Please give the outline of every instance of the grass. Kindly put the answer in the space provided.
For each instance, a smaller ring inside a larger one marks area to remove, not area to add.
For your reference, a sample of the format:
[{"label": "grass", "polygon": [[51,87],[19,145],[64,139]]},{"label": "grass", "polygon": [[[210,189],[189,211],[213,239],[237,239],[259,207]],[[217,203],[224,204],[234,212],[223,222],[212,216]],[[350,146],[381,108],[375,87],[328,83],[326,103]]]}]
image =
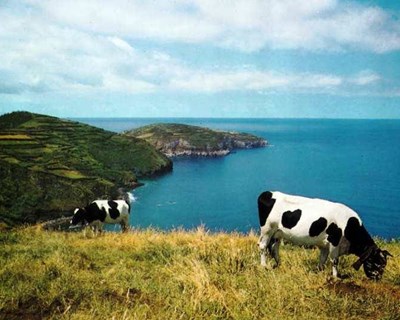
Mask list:
[{"label": "grass", "polygon": [[82,174],[82,173],[75,170],[65,170],[59,169],[57,170],[51,170],[50,172],[56,175],[63,176],[61,177],[66,177],[70,179],[82,179],[86,177],[86,176]]},{"label": "grass", "polygon": [[28,135],[24,134],[12,134],[6,135],[6,134],[4,135],[0,135],[0,140],[29,140],[32,138]]},{"label": "grass", "polygon": [[356,271],[350,268],[356,257],[348,256],[341,260],[340,268],[351,275],[347,280],[332,280],[329,268],[322,272],[316,272],[319,251],[284,245],[281,251],[282,265],[276,269],[260,267],[257,245],[257,235],[251,233],[247,235],[232,233],[209,233],[200,227],[196,230],[163,232],[155,230],[134,230],[126,234],[108,233],[98,236],[91,234],[43,231],[40,227],[28,227],[0,233],[0,318],[5,319],[266,319],[400,319],[400,242],[379,243],[396,257],[389,261],[382,282],[374,282],[367,279],[362,271]]}]

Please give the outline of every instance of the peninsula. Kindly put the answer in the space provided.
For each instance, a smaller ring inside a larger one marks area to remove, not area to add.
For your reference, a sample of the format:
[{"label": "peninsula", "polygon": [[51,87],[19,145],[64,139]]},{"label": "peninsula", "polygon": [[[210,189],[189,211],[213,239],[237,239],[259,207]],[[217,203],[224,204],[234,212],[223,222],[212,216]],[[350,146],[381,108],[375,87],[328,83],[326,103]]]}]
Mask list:
[{"label": "peninsula", "polygon": [[245,149],[263,147],[267,145],[267,141],[262,138],[246,133],[231,132],[215,130],[203,127],[181,124],[159,123],[161,124],[154,124],[138,128],[133,130],[125,131],[122,135],[146,140],[157,149],[169,157],[184,156],[209,157],[225,156],[235,149]]},{"label": "peninsula", "polygon": [[159,174],[172,170],[172,161],[145,141],[134,137],[122,136],[112,132],[76,122],[28,112],[14,112],[0,117],[0,225],[10,226],[22,223],[58,218],[63,215],[70,215],[75,207],[82,206],[97,198],[108,198],[117,196],[119,188],[131,189],[140,183],[137,178]]}]

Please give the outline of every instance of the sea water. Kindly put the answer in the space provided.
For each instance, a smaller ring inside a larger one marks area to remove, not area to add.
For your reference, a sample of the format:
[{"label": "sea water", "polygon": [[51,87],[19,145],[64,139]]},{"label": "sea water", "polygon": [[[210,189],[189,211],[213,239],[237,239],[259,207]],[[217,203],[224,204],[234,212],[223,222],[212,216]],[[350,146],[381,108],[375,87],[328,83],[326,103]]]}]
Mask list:
[{"label": "sea water", "polygon": [[286,193],[325,199],[346,204],[357,212],[372,235],[388,239],[400,238],[400,120],[337,120],[301,119],[151,119],[78,119],[80,121],[112,131],[119,132],[152,123],[173,122],[204,126],[216,129],[240,131],[254,134],[265,138],[270,145],[265,148],[236,151],[225,157],[217,158],[175,158],[173,172],[154,179],[141,180],[145,185],[133,191],[136,199],[133,205],[131,223],[134,227],[153,227],[162,229],[183,228],[189,229],[202,225],[213,231],[230,231],[247,232],[252,229],[258,230],[257,196],[265,190],[278,190]]}]

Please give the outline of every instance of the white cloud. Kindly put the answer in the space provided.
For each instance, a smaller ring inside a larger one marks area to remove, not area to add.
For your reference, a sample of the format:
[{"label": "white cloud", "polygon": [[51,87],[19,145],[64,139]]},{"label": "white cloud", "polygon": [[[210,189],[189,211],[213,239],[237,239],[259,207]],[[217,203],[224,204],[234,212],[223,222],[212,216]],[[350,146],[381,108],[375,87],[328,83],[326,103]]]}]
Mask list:
[{"label": "white cloud", "polygon": [[332,0],[225,0],[218,1],[208,0],[181,0],[173,1],[163,0],[147,2],[136,0],[117,0],[113,1],[101,0],[72,1],[68,0],[52,1],[48,0],[31,0],[30,2],[55,21],[85,31],[111,35],[116,34],[126,38],[139,38],[190,43],[209,43],[250,52],[265,48],[301,49],[312,50],[332,50],[357,49],[381,53],[400,49],[400,24],[398,18],[377,7],[370,7],[352,2]]},{"label": "white cloud", "polygon": [[146,57],[137,52],[129,43],[120,38],[94,35],[70,28],[61,27],[57,25],[48,23],[35,14],[20,16],[2,11],[0,15],[0,20],[5,22],[0,29],[0,47],[7,50],[0,50],[1,74],[7,74],[9,86],[3,90],[18,93],[37,90],[40,86],[49,91],[67,92],[72,90],[76,93],[91,90],[106,90],[133,93],[148,92],[155,88],[153,84],[148,82],[137,74],[139,67],[146,63]]},{"label": "white cloud", "polygon": [[354,78],[349,79],[349,82],[357,85],[362,86],[369,85],[377,82],[381,80],[381,77],[377,74],[372,71],[368,70],[365,70],[361,72],[353,77]]},{"label": "white cloud", "polygon": [[69,25],[86,31],[107,34],[118,34],[126,37],[145,38],[149,37],[154,39],[188,41],[193,41],[197,42],[206,39],[214,37],[218,31],[215,26],[204,20],[204,18],[195,13],[193,14],[187,13],[179,2],[171,2],[166,0],[162,0],[154,2],[121,0],[114,1],[98,0],[72,1],[62,0],[58,1],[38,0],[33,0],[29,2],[38,7],[57,22]]},{"label": "white cloud", "polygon": [[298,77],[297,82],[297,86],[301,88],[332,88],[340,86],[343,82],[343,79],[340,77],[335,75],[323,74],[308,74]]},{"label": "white cloud", "polygon": [[[213,41],[250,51],[265,45],[277,47],[328,47],[328,35],[345,43],[351,43],[359,32],[364,32],[365,42],[373,42],[369,25],[364,21],[372,21],[372,26],[382,22],[386,14],[379,9],[366,9],[360,14],[362,18],[352,21],[354,29],[347,37],[344,31],[354,14],[349,6],[342,14],[343,26],[334,25],[338,22],[323,15],[338,9],[339,4],[333,0],[316,0],[304,2],[299,0],[271,1],[188,1],[178,0],[172,4],[168,1],[152,2],[138,4],[134,1],[120,1],[114,7],[114,2],[101,3],[97,0],[81,1],[72,6],[70,1],[38,1],[31,1],[36,8],[22,13],[5,8],[0,9],[0,94],[19,95],[25,92],[41,92],[51,91],[69,94],[92,93],[123,93],[132,94],[156,92],[181,92],[210,93],[232,91],[276,91],[340,93],[352,91],[356,95],[358,88],[375,84],[381,80],[381,76],[369,70],[346,76],[317,72],[312,73],[266,70],[248,66],[202,68],[189,65],[160,50],[141,50],[134,47],[132,37],[150,36],[163,38],[168,33],[167,38],[182,41]],[[379,49],[395,48],[396,40]],[[146,22],[142,21],[145,17],[152,18]],[[335,41],[331,41],[330,46],[335,47]],[[239,32],[244,38],[235,37]]]},{"label": "white cloud", "polygon": [[109,40],[117,47],[124,51],[130,55],[134,55],[135,54],[135,50],[134,49],[130,44],[123,40],[117,37],[109,37]]},{"label": "white cloud", "polygon": [[357,89],[380,81],[381,77],[377,74],[370,71],[363,71],[355,75],[343,76],[332,74],[306,73],[287,73],[271,71],[262,71],[258,70],[246,71],[223,71],[225,70],[205,72],[198,70],[185,70],[187,71],[170,80],[168,86],[170,90],[180,90],[194,92],[204,92],[208,93],[228,91],[279,91],[302,92],[316,93],[321,92],[327,93],[346,94],[350,93],[357,94]]},{"label": "white cloud", "polygon": [[182,90],[198,92],[214,92],[238,90],[257,90],[283,87],[289,84],[291,76],[284,76],[267,72],[253,71],[217,71],[207,72],[192,70],[179,77],[172,79],[169,83],[169,88],[172,90]]}]

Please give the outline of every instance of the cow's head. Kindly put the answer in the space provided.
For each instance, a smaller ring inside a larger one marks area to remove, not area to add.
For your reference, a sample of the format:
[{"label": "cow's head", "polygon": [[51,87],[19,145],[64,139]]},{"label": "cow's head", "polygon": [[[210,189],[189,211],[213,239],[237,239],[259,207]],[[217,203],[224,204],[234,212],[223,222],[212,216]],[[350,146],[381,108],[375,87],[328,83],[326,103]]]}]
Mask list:
[{"label": "cow's head", "polygon": [[381,280],[382,276],[387,263],[387,257],[392,255],[386,250],[382,250],[375,246],[373,246],[366,251],[353,266],[357,271],[360,267],[362,263],[364,270],[367,277],[373,280]]},{"label": "cow's head", "polygon": [[70,222],[72,226],[73,225],[76,226],[77,224],[82,223],[82,225],[84,225],[86,221],[85,222],[86,210],[83,208],[77,208],[76,210],[75,208],[74,214]]}]

